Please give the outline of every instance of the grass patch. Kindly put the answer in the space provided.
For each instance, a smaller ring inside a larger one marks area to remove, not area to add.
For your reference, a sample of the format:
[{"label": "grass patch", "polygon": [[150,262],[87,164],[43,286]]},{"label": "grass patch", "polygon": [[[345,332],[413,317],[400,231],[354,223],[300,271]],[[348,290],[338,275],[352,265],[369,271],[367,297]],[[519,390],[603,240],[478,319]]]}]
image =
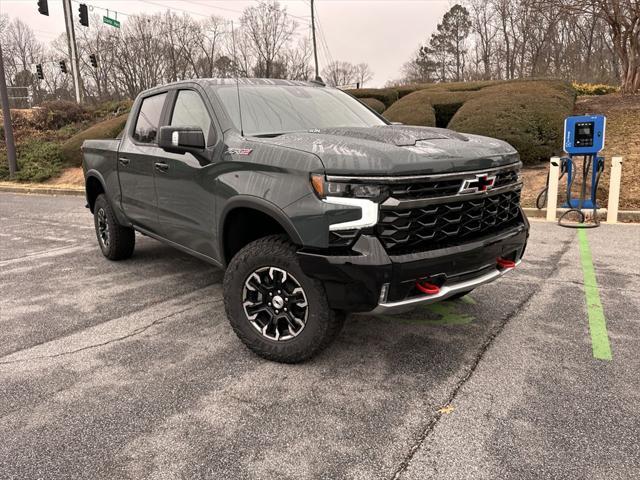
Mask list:
[{"label": "grass patch", "polygon": [[82,155],[80,149],[84,140],[93,139],[106,139],[115,138],[123,129],[127,120],[128,114],[123,115],[105,120],[90,127],[74,135],[62,144],[62,153],[65,166],[80,166],[82,162]]}]

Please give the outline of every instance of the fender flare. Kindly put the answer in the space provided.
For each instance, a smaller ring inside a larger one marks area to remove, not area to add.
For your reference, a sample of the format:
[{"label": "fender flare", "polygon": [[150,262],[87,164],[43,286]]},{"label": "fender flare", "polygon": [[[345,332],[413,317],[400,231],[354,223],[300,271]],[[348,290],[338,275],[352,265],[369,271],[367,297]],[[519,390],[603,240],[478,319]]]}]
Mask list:
[{"label": "fender flare", "polygon": [[228,214],[237,208],[250,208],[261,212],[273,218],[283,229],[294,243],[299,245],[303,244],[301,237],[293,224],[280,207],[262,198],[249,195],[239,195],[231,198],[225,205],[221,213],[218,225],[218,235],[219,251],[224,253],[224,227]]},{"label": "fender flare", "polygon": [[109,197],[110,197],[107,191],[106,184],[104,178],[100,172],[94,169],[86,171],[84,184],[85,188],[85,198],[87,202],[87,207],[89,207],[89,200],[87,186],[90,178],[95,178],[101,185],[104,193],[107,198],[111,201]]}]

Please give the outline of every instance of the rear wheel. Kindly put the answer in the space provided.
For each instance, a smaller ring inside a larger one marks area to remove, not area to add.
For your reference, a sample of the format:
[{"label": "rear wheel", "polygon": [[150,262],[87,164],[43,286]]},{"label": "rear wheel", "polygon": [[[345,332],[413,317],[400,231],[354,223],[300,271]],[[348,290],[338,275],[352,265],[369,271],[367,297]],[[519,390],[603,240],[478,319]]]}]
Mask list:
[{"label": "rear wheel", "polygon": [[104,194],[100,194],[97,198],[94,205],[94,224],[99,245],[104,256],[111,260],[122,260],[130,257],[133,253],[135,245],[135,233],[132,228],[123,226],[118,223],[112,208]]},{"label": "rear wheel", "polygon": [[331,310],[322,284],[304,274],[297,260],[295,247],[282,236],[270,236],[252,242],[235,255],[229,265],[224,278],[224,295],[226,312],[232,327],[243,343],[254,352],[266,359],[287,363],[297,363],[312,357],[328,346],[338,334],[344,322],[344,316]]}]

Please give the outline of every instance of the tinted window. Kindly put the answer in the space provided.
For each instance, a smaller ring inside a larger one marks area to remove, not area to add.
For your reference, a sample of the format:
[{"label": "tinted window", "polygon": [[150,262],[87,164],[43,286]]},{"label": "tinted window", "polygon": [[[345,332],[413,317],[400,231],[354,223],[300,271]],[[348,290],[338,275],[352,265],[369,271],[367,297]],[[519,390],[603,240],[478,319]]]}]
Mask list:
[{"label": "tinted window", "polygon": [[137,120],[133,137],[136,141],[146,143],[155,143],[162,110],[167,93],[163,93],[143,99]]},{"label": "tinted window", "polygon": [[[336,127],[367,127],[386,124],[385,122],[375,115],[357,100],[339,90],[328,88],[300,86],[264,85],[260,86],[240,86],[240,99],[242,107],[242,123],[244,134],[251,135],[277,133]],[[220,99],[225,109],[235,124],[239,129],[238,94],[236,86],[223,86],[214,90]]]},{"label": "tinted window", "polygon": [[203,132],[206,139],[211,123],[211,119],[199,94],[191,90],[179,90],[170,124],[172,126],[182,126],[199,127]]}]

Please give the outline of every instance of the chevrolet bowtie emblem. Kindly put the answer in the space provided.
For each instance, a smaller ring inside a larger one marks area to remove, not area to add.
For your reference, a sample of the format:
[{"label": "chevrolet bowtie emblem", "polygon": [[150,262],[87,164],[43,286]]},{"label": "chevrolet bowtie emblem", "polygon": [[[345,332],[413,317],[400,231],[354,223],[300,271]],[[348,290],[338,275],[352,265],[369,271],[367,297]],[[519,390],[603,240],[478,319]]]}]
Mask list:
[{"label": "chevrolet bowtie emblem", "polygon": [[487,174],[477,174],[474,179],[467,179],[463,180],[461,187],[458,193],[461,194],[465,194],[483,192],[487,191],[492,189],[495,183],[496,176],[490,176]]}]

